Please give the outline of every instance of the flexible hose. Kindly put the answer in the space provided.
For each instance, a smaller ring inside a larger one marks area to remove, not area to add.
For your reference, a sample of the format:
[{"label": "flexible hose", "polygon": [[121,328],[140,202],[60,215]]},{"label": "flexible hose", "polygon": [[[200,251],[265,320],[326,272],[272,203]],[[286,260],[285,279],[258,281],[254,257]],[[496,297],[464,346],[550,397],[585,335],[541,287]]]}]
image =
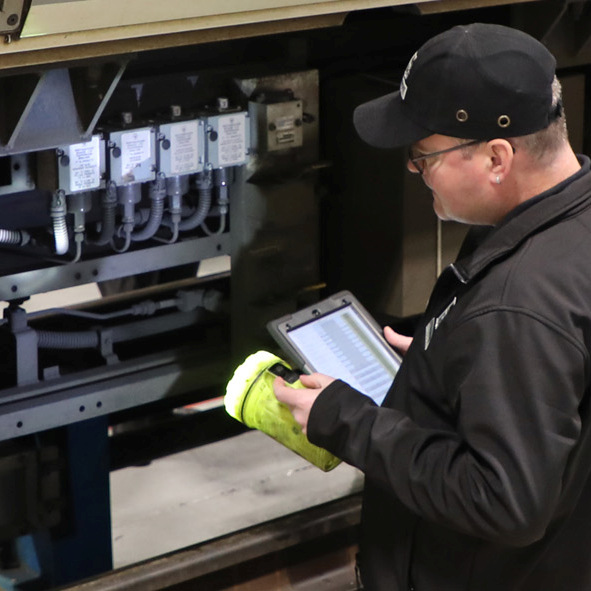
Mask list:
[{"label": "flexible hose", "polygon": [[196,211],[190,216],[181,220],[179,224],[179,231],[186,231],[195,229],[203,223],[210,211],[212,199],[212,191],[211,187],[206,189],[198,189],[198,205]]},{"label": "flexible hose", "polygon": [[189,175],[176,175],[171,177],[166,177],[166,189],[168,200],[168,215],[163,221],[163,225],[170,227],[172,234],[169,238],[155,237],[159,242],[171,244],[177,241],[180,232],[179,225],[182,218],[182,196],[187,193],[189,185]]},{"label": "flexible hose", "polygon": [[10,230],[0,229],[0,243],[5,244],[21,246],[26,245],[30,240],[30,236],[27,231],[15,230]]},{"label": "flexible hose", "polygon": [[222,234],[226,229],[227,221],[227,217],[229,209],[229,184],[228,180],[229,170],[226,168],[219,168],[214,170],[214,185],[218,188],[217,197],[217,205],[219,210],[220,218],[218,229],[213,231],[208,227],[206,223],[203,223],[202,228],[205,233],[210,236]]},{"label": "flexible hose", "polygon": [[[121,253],[126,252],[129,248],[131,244],[131,236],[135,223],[135,205],[141,201],[141,183],[132,183],[117,187],[118,204],[123,208],[122,222],[111,241],[111,246],[116,252]],[[124,242],[122,247],[118,246],[116,242],[117,236],[123,236]]]},{"label": "flexible hose", "polygon": [[[152,316],[159,311],[176,308],[180,312],[187,313],[202,308],[211,311],[217,311],[223,298],[222,293],[216,290],[206,289],[196,290],[179,290],[174,298],[158,301],[147,300],[133,305],[127,309],[105,314],[98,314],[75,310],[61,309],[53,309],[49,311],[69,316],[98,320],[103,320],[121,317],[129,315],[134,316]],[[68,350],[73,349],[98,349],[100,345],[100,336],[98,331],[85,331],[73,332],[37,330],[38,348],[45,349]],[[34,318],[37,314],[31,313],[29,317]],[[45,314],[47,310],[39,312]]]},{"label": "flexible hose", "polygon": [[102,211],[103,213],[101,225],[101,231],[97,240],[92,243],[96,245],[105,245],[111,242],[115,230],[117,199],[117,191],[116,184],[110,180],[102,196],[101,203]]},{"label": "flexible hose", "polygon": [[129,235],[132,241],[144,241],[149,239],[155,235],[162,223],[164,208],[164,202],[166,195],[166,183],[163,177],[158,176],[156,180],[150,185],[150,194],[151,204],[150,215],[147,223],[141,230],[133,232]]},{"label": "flexible hose", "polygon": [[206,235],[211,236],[223,234],[226,229],[227,214],[222,214],[220,217],[219,226],[215,231],[211,230],[205,223],[201,226]]},{"label": "flexible hose", "polygon": [[38,347],[42,349],[83,349],[98,348],[100,343],[99,334],[95,331],[69,332],[37,331],[38,343]]},{"label": "flexible hose", "polygon": [[58,255],[62,255],[67,253],[69,249],[69,240],[66,222],[66,210],[65,195],[62,191],[58,191],[53,195],[50,214],[53,220],[53,227],[55,246],[55,250]]},{"label": "flexible hose", "polygon": [[115,252],[122,253],[126,252],[129,250],[131,243],[131,228],[126,225],[121,228],[123,234],[124,240],[123,246],[118,246],[115,241],[115,237],[114,236],[111,242],[111,246]]},{"label": "flexible hose", "polygon": [[55,250],[58,255],[62,255],[67,253],[69,249],[69,242],[65,215],[62,217],[55,217],[53,222],[53,226],[55,242]]},{"label": "flexible hose", "polygon": [[76,252],[73,261],[72,259],[72,263],[76,263],[77,262],[81,259],[82,253],[82,244],[84,240],[84,234],[80,232],[79,232],[74,235],[75,245]]},{"label": "flexible hose", "polygon": [[[196,210],[192,214],[176,223],[167,218],[163,222],[164,225],[174,228],[175,231],[187,231],[195,229],[203,223],[207,216],[211,208],[213,183],[212,174],[210,170],[197,174],[195,183],[197,188],[197,192],[198,202]],[[189,193],[191,196],[195,193]]]}]

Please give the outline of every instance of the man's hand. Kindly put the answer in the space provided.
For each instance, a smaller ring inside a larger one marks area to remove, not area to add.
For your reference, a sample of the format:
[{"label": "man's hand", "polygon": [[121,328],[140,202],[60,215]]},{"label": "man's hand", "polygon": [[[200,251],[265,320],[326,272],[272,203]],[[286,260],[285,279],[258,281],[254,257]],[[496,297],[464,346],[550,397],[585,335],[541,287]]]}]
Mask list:
[{"label": "man's hand", "polygon": [[300,380],[305,387],[305,389],[289,387],[283,379],[278,376],[275,380],[273,386],[276,397],[281,402],[287,405],[296,420],[300,425],[304,433],[307,433],[307,425],[310,412],[313,404],[320,393],[324,388],[334,381],[334,378],[317,373],[309,375],[301,375]]},{"label": "man's hand", "polygon": [[411,337],[405,336],[398,333],[388,326],[384,327],[384,335],[388,343],[394,347],[403,356],[405,355],[412,342],[413,338]]}]

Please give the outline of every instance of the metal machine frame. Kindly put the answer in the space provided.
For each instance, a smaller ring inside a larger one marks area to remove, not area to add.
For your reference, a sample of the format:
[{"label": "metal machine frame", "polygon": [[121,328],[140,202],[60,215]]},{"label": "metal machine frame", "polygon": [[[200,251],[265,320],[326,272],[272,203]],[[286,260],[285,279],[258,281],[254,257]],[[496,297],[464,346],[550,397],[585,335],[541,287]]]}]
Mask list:
[{"label": "metal machine frame", "polygon": [[[460,20],[480,18],[521,27],[543,40],[558,57],[574,144],[583,152],[591,147],[587,93],[591,52],[588,4],[580,3],[433,0],[414,3],[368,0],[284,1],[226,2],[223,14],[215,3],[174,0],[165,4],[110,0],[15,2],[1,6],[0,99],[0,300],[7,303],[0,326],[0,376],[0,498],[7,500],[0,513],[0,587],[17,590],[47,589],[103,573],[105,589],[113,579],[129,580],[130,572],[111,574],[109,487],[110,451],[117,443],[117,425],[149,418],[153,411],[219,398],[235,365],[256,348],[273,347],[265,323],[314,302],[324,293],[350,288],[374,315],[399,318],[420,312],[438,272],[455,256],[464,230],[436,222],[421,184],[405,175],[403,153],[377,151],[361,143],[350,125],[354,105],[395,88],[411,51],[424,39]],[[293,546],[328,528],[352,530],[357,522],[358,500],[313,509],[312,525],[289,542]],[[28,312],[30,301],[61,289],[100,285],[102,298],[68,307],[53,303]],[[197,272],[203,263],[221,256],[231,258],[231,267],[209,275]],[[88,141],[101,152],[75,169],[73,153],[93,154]],[[212,564],[195,569],[197,577],[217,566],[219,547],[214,544]],[[219,436],[223,438],[228,418],[219,414]],[[187,579],[177,575],[162,577],[162,585]],[[146,140],[129,147],[134,131]],[[266,537],[254,553],[267,552]]]}]

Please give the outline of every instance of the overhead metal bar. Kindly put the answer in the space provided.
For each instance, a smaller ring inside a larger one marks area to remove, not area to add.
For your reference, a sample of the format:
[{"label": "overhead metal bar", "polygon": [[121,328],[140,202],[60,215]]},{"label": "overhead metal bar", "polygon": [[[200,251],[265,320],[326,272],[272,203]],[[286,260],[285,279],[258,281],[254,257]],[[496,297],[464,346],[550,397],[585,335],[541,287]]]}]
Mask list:
[{"label": "overhead metal bar", "polygon": [[[75,2],[76,10],[65,10],[65,0],[34,0],[21,38],[0,48],[0,69],[8,69],[158,49],[341,25],[350,12],[379,8],[398,6],[433,5],[437,12],[461,9],[462,0],[420,0],[414,3],[403,0],[326,0],[319,2],[307,0],[252,0],[246,10],[244,0],[227,0],[221,9],[219,1],[174,0],[164,3],[147,3],[143,0],[128,0],[124,3],[113,0],[87,0]],[[508,0],[480,0],[478,6],[489,6],[513,3]],[[464,9],[473,5],[464,0]]]}]

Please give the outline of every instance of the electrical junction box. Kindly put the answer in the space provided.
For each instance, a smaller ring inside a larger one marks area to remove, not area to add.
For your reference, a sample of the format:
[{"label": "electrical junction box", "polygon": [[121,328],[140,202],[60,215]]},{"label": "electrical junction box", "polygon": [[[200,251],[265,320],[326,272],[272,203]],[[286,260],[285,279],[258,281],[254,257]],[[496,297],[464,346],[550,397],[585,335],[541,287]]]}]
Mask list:
[{"label": "electrical junction box", "polygon": [[151,127],[140,128],[113,132],[109,132],[109,150],[108,159],[110,180],[119,185],[151,181],[155,179],[156,165],[155,136],[155,128]]},{"label": "electrical junction box", "polygon": [[83,192],[104,188],[106,171],[105,152],[105,143],[101,136],[95,135],[87,142],[78,143],[59,147],[57,151],[58,165],[58,188],[68,194]]},{"label": "electrical junction box", "polygon": [[206,126],[207,138],[206,142],[207,156],[207,163],[214,168],[219,168],[243,165],[247,162],[249,152],[250,132],[248,121],[248,114],[244,111],[210,116],[206,120]]},{"label": "electrical junction box", "polygon": [[268,152],[285,150],[291,148],[303,146],[303,102],[299,100],[289,100],[287,101],[269,103],[252,101],[248,104],[252,123],[253,148],[259,155]]},{"label": "electrical junction box", "polygon": [[196,119],[163,124],[159,126],[158,148],[159,160],[159,171],[168,177],[192,174],[203,171],[205,156],[205,125],[203,120]]}]

